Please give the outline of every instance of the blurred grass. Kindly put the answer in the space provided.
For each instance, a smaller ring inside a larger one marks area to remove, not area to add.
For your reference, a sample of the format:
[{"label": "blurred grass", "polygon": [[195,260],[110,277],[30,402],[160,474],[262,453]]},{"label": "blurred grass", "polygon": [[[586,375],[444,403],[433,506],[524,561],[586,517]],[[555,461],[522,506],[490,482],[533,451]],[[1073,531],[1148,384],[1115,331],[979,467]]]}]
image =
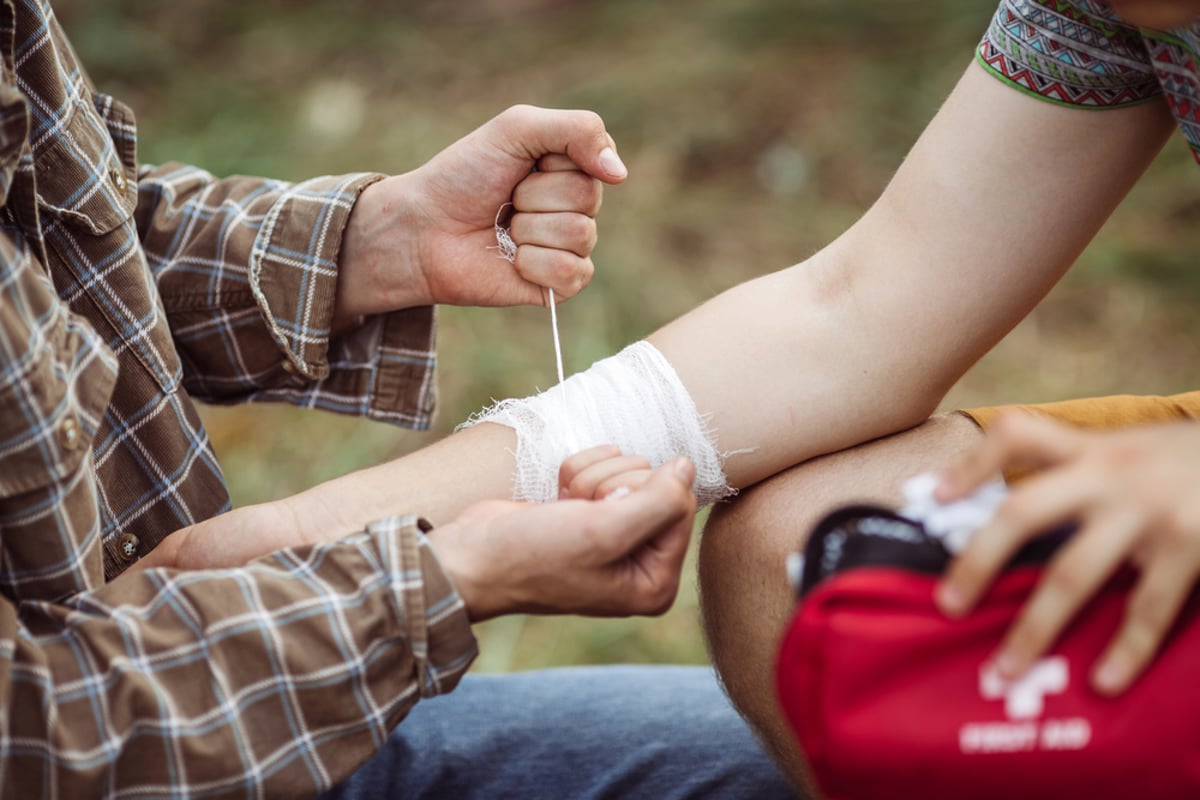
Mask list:
[{"label": "blurred grass", "polygon": [[[188,160],[219,174],[250,173],[293,179],[354,170],[407,171],[513,102],[594,109],[603,115],[632,173],[628,183],[607,192],[593,286],[559,312],[567,365],[579,370],[736,282],[796,262],[839,233],[873,200],[967,63],[995,0],[781,0],[636,2],[588,0],[342,0],[63,0],[54,5],[98,85],[133,105],[139,117],[142,161]],[[1086,394],[1181,392],[1200,385],[1200,321],[1194,311],[1200,295],[1200,208],[1196,167],[1177,137],[1052,296],[953,390],[945,405],[1051,400]],[[527,394],[554,381],[553,353],[544,309],[444,310],[441,319],[441,414],[435,430],[420,434],[286,408],[215,409],[204,413],[238,504],[292,493],[319,480],[407,452],[441,435],[491,398]],[[597,661],[705,661],[690,577],[674,610],[661,619],[597,621],[513,618],[482,625],[482,670]]]}]

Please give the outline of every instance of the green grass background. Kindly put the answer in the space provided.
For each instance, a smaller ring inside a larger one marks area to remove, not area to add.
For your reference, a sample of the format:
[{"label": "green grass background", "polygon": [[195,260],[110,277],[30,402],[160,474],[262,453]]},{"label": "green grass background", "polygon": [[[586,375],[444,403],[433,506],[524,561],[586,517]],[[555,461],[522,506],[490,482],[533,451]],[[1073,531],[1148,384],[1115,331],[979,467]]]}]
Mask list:
[{"label": "green grass background", "polygon": [[[140,123],[142,161],[187,160],[219,174],[259,174],[291,179],[355,170],[406,171],[514,102],[594,109],[603,115],[631,172],[627,184],[606,192],[593,285],[560,311],[565,361],[577,371],[739,281],[798,262],[844,229],[872,202],[965,66],[994,6],[993,0],[671,0],[660,2],[581,0],[171,0],[64,0],[54,5],[97,84],[133,105]],[[1195,311],[1200,290],[1200,173],[1177,136],[1051,298],[955,387],[945,405],[1050,400],[1097,393],[1167,393],[1200,387],[1200,326]],[[553,352],[545,309],[445,309],[440,320],[440,415],[434,431],[421,434],[287,408],[207,409],[205,416],[238,505],[283,496],[335,475],[403,454],[442,435],[492,398],[525,395],[554,382]],[[706,661],[691,570],[673,611],[654,620],[501,619],[480,627],[485,671],[602,661]]]}]

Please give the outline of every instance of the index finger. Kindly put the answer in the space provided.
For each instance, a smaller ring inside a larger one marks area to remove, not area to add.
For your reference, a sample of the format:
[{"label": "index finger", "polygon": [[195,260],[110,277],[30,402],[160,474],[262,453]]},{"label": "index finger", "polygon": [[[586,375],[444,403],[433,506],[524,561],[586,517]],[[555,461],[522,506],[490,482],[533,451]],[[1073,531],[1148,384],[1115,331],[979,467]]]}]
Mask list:
[{"label": "index finger", "polygon": [[1068,470],[1059,470],[1023,484],[1005,499],[990,522],[975,532],[965,550],[952,561],[937,589],[936,600],[941,610],[952,616],[960,616],[969,610],[1021,546],[1029,539],[1071,518],[1094,493],[1094,486]]},{"label": "index finger", "polygon": [[1061,462],[1079,451],[1080,432],[1064,424],[1023,411],[1008,411],[999,417],[980,442],[940,475],[935,497],[942,502],[950,502],[967,496],[1008,467],[1017,464],[1035,464],[1042,465]]},{"label": "index finger", "polygon": [[564,154],[553,153],[542,156],[536,163],[536,167],[539,172],[554,172],[561,171],[582,170],[571,158]]}]

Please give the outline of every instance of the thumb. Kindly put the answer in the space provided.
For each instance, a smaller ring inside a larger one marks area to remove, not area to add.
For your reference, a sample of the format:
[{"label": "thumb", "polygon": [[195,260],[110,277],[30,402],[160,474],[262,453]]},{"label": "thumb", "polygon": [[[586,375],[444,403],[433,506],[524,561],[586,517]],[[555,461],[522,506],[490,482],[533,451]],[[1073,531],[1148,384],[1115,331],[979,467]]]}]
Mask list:
[{"label": "thumb", "polygon": [[621,183],[629,172],[616,152],[615,145],[599,115],[591,111],[546,109],[527,105],[518,105],[510,108],[494,119],[501,141],[501,145],[515,156],[535,161],[548,154],[565,154],[580,169],[591,176],[609,184]]},{"label": "thumb", "polygon": [[625,496],[596,501],[615,506],[606,521],[611,531],[609,541],[624,554],[643,546],[674,526],[684,524],[689,527],[695,512],[696,499],[690,488],[695,474],[694,466],[686,457],[679,457],[655,469],[642,486]]}]

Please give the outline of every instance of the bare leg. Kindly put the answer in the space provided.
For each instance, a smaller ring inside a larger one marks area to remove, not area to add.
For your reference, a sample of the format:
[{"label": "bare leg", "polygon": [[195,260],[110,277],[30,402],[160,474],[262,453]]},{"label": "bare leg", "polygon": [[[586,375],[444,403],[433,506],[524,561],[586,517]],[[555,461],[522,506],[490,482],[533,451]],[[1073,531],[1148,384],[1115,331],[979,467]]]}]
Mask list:
[{"label": "bare leg", "polygon": [[701,540],[699,569],[704,620],[712,658],[734,703],[761,735],[772,754],[801,788],[807,788],[807,779],[793,739],[777,707],[772,677],[777,643],[795,604],[784,570],[786,553],[799,549],[816,521],[834,508],[854,502],[873,502],[895,507],[900,501],[899,487],[905,479],[920,472],[940,469],[982,436],[974,422],[960,414],[937,415],[916,428],[798,465],[747,490],[732,502],[714,508]]}]

